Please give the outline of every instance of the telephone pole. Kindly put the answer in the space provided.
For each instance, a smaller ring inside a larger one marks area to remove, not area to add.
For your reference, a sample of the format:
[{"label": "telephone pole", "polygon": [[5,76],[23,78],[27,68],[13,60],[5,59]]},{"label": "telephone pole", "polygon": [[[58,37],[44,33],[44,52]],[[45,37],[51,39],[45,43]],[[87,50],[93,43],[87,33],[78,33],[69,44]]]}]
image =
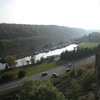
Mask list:
[{"label": "telephone pole", "polygon": [[97,92],[98,100],[100,100],[100,53],[97,53],[96,56],[96,61],[95,66],[96,76],[97,88]]}]

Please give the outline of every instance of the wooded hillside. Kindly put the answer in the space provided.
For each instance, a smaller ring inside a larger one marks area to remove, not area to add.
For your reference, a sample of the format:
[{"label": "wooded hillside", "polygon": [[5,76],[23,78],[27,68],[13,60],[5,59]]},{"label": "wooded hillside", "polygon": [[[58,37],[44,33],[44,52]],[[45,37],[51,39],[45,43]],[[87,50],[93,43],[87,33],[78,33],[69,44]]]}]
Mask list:
[{"label": "wooded hillside", "polygon": [[93,32],[87,35],[84,35],[84,36],[78,39],[74,39],[74,42],[77,43],[100,43],[100,32]]},{"label": "wooded hillside", "polygon": [[54,43],[56,43],[68,41],[73,38],[77,38],[82,36],[87,33],[86,32],[86,31],[82,29],[72,28],[62,26],[50,25],[32,25],[16,24],[0,24],[0,55],[5,54],[13,53],[14,54],[23,52],[27,52],[31,49],[29,48],[33,49],[31,48],[37,49],[35,48],[40,48],[46,45],[50,45]]}]

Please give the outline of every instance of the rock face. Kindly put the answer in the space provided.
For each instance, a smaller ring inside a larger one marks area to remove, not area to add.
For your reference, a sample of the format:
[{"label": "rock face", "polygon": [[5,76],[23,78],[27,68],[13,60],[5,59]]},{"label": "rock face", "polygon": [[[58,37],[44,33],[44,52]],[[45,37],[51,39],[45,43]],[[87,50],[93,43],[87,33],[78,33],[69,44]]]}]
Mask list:
[{"label": "rock face", "polygon": [[98,100],[100,100],[100,53],[97,53],[96,56],[96,62],[95,66],[96,70],[96,76],[97,86],[97,90]]}]

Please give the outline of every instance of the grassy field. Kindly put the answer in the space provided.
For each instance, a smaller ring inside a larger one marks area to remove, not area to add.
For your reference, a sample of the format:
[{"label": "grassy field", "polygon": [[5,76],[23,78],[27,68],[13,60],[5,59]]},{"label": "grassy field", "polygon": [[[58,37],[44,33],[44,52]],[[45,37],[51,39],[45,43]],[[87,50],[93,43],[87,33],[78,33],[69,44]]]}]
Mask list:
[{"label": "grassy field", "polygon": [[82,48],[93,48],[97,47],[99,43],[83,43],[79,46]]},{"label": "grassy field", "polygon": [[[16,68],[14,69],[12,69],[9,71],[6,72],[14,72],[16,76],[16,78],[17,78],[19,70],[20,71],[21,70],[25,70],[26,72],[26,76],[32,75],[38,73],[51,69],[57,67],[58,63],[56,62],[43,62],[45,63],[34,65],[28,66]],[[4,74],[6,71],[0,71],[0,75]]]}]

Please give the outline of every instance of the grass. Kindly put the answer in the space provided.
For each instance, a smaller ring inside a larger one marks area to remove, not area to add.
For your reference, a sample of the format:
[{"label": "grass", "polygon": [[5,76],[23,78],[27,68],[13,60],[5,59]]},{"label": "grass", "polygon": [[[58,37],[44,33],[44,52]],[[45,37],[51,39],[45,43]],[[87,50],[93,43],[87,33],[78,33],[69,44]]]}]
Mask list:
[{"label": "grass", "polygon": [[[58,66],[56,65],[60,65],[58,63],[53,61],[54,62],[45,62],[41,64],[33,65],[29,66],[25,66],[16,68],[9,71],[3,71],[5,70],[1,71],[0,70],[0,75],[4,74],[6,72],[14,72],[16,76],[16,80],[18,77],[18,72],[21,70],[25,70],[26,72],[26,76],[33,75],[37,73],[39,73],[47,70],[52,69],[56,67]],[[0,92],[0,97],[2,97],[6,95],[10,95],[8,94],[14,92],[15,88],[11,88],[13,89],[4,90],[3,92]]]},{"label": "grass", "polygon": [[83,43],[79,46],[82,48],[93,48],[97,47],[99,43]]},{"label": "grass", "polygon": [[[57,62],[43,62],[45,63],[34,65],[26,66],[20,67],[13,69],[12,69],[6,72],[14,72],[16,76],[17,79],[18,73],[20,70],[25,70],[26,72],[26,76],[27,76],[39,73],[47,70],[52,69],[56,67],[57,67],[58,63],[57,65]],[[6,71],[0,71],[0,75],[4,74]]]}]

